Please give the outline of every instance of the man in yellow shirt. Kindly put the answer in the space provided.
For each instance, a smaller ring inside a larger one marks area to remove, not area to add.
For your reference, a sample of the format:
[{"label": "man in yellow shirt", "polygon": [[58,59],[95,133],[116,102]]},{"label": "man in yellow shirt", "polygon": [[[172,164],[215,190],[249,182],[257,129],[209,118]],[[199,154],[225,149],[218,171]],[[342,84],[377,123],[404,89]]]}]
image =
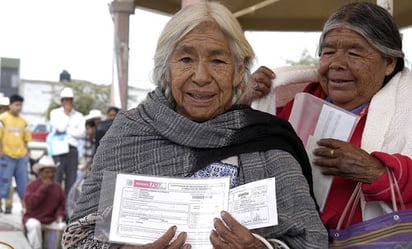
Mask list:
[{"label": "man in yellow shirt", "polygon": [[[8,198],[13,176],[15,178],[17,191],[21,200],[23,200],[24,192],[29,180],[28,163],[29,156],[28,155],[28,143],[31,139],[31,134],[27,126],[27,122],[20,114],[24,98],[16,94],[11,96],[10,97],[9,111],[6,112],[0,115],[0,198]],[[22,203],[23,207],[24,209],[24,203]]]}]

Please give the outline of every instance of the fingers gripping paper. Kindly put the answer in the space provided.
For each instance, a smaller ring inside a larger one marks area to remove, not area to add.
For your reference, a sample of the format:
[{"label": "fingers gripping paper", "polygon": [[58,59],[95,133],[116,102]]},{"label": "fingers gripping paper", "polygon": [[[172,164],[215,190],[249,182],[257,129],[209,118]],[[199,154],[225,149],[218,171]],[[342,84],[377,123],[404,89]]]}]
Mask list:
[{"label": "fingers gripping paper", "polygon": [[[356,115],[319,98],[307,93],[298,93],[295,97],[294,103],[289,121],[294,128],[298,135],[302,140],[308,153],[309,158],[312,163],[313,156],[312,152],[316,146],[316,141],[322,138],[332,138],[344,141],[349,141],[350,138],[360,118],[360,117]],[[322,174],[319,167],[315,165],[312,165],[312,170],[314,193],[321,210],[322,212],[332,180],[332,176],[326,176]]]}]

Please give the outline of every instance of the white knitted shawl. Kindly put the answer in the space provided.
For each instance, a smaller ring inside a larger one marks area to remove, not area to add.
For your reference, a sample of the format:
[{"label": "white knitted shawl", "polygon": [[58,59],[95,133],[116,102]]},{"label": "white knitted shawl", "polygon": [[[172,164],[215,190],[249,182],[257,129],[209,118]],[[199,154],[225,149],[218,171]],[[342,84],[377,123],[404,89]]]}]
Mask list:
[{"label": "white knitted shawl", "polygon": [[412,156],[412,130],[410,126],[412,123],[412,73],[408,68],[404,68],[404,70],[395,75],[373,98],[370,104],[368,115],[362,139],[362,148],[369,152],[378,151],[382,151],[388,153],[400,153],[408,156]]},{"label": "white knitted shawl", "polygon": [[[395,75],[372,99],[370,105],[367,119],[363,134],[361,147],[368,152],[381,151],[388,153],[400,153],[410,156],[412,155],[412,129],[407,127],[412,124],[412,73],[406,66],[402,71]],[[276,88],[288,84],[297,84],[307,82],[314,82],[318,80],[317,72],[315,66],[290,66],[274,69],[276,77],[272,83],[271,92],[265,97],[251,103],[253,108],[273,114],[276,114]]]}]

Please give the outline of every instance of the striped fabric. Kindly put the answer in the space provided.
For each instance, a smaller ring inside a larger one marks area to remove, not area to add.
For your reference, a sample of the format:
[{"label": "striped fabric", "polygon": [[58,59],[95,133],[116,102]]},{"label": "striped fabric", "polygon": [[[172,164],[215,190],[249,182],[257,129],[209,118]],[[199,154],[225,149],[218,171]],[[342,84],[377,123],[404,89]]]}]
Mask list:
[{"label": "striped fabric", "polygon": [[367,248],[380,249],[412,249],[412,210],[404,210],[402,211],[397,211],[366,221],[351,226],[342,230],[332,230],[330,231],[333,241],[328,248],[344,249],[343,248],[363,249]]},{"label": "striped fabric", "polygon": [[274,116],[245,107],[234,108],[209,121],[198,123],[190,120],[176,113],[173,106],[166,100],[161,90],[157,89],[148,95],[145,102],[134,109],[119,114],[98,147],[93,163],[90,175],[85,181],[72,220],[63,237],[64,248],[107,248],[115,246],[94,239],[94,222],[99,219],[101,207],[110,207],[113,201],[113,184],[102,186],[103,173],[107,171],[162,176],[186,177],[219,160],[236,155],[239,160],[239,169],[237,173],[237,181],[239,185],[269,177],[276,177],[277,206],[279,225],[260,229],[257,232],[266,237],[277,238],[285,242],[293,248],[327,248],[327,232],[322,224],[308,185],[311,181],[309,162],[302,143],[288,122]]}]

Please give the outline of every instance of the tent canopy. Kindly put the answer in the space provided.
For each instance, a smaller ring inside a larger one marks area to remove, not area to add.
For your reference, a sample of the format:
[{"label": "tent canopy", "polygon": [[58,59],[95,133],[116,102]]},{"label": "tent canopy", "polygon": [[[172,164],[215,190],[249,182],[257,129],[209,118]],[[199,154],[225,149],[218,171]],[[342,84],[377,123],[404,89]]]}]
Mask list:
[{"label": "tent canopy", "polygon": [[[260,0],[219,0],[237,16],[244,30],[291,31],[320,31],[324,23],[331,13],[341,6],[355,0]],[[173,14],[180,9],[182,0],[134,0],[135,7],[165,14]],[[412,25],[412,1],[408,0],[393,0],[393,14],[397,24],[402,28]],[[365,1],[376,3],[376,0],[367,0]]]},{"label": "tent canopy", "polygon": [[[238,19],[244,30],[267,31],[321,31],[324,23],[333,12],[341,6],[350,2],[354,2],[357,0],[218,0],[230,9]],[[144,9],[149,11],[172,15],[178,11],[183,4],[188,4],[201,0],[113,0],[110,6],[110,10],[113,16],[115,29],[117,77],[121,107],[127,108],[128,66],[129,32],[129,15],[133,14],[136,8]],[[370,2],[377,3],[387,9],[392,13],[399,28],[404,28],[412,25],[412,0],[363,0]],[[111,101],[113,104],[116,95],[113,89]]]}]

